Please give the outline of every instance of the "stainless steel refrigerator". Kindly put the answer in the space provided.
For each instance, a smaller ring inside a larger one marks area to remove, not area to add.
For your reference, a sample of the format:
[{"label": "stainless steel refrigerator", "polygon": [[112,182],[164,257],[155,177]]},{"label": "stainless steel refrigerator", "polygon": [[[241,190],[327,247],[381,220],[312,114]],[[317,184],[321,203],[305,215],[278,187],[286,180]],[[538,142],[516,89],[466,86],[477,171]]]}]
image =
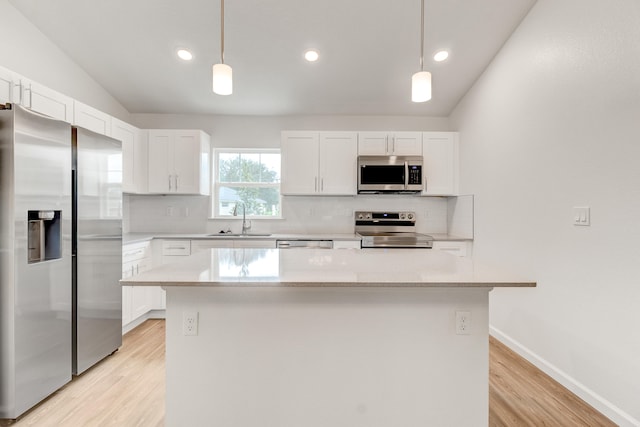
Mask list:
[{"label": "stainless steel refrigerator", "polygon": [[120,141],[80,128],[73,127],[72,132],[73,162],[73,312],[73,373],[78,375],[118,349],[122,343],[122,292],[119,282],[122,272],[122,153]]},{"label": "stainless steel refrigerator", "polygon": [[72,370],[71,360],[72,352],[71,232],[72,198],[71,169],[72,157],[70,125],[29,111],[17,105],[0,111],[0,418],[16,418],[71,380]]}]

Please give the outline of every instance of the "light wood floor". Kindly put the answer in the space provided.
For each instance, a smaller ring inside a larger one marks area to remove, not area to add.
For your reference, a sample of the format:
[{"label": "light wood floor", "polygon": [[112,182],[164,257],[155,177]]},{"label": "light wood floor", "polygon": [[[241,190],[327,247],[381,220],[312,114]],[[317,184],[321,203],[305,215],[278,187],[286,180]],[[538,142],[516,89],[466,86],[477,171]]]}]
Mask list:
[{"label": "light wood floor", "polygon": [[[149,320],[125,335],[121,349],[64,387],[13,424],[0,420],[0,426],[68,426],[72,427],[99,426],[162,426],[164,421],[164,405],[165,383],[164,379],[165,325],[164,320]],[[615,425],[556,382],[492,337],[490,343],[490,410],[489,423],[490,427],[513,426],[611,426]]]}]

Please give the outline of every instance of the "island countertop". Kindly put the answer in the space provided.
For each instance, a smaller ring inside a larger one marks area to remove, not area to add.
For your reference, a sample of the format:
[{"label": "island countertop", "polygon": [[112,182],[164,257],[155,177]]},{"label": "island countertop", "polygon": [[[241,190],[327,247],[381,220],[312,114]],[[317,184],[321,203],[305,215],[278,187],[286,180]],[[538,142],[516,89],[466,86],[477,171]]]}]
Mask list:
[{"label": "island countertop", "polygon": [[475,263],[472,259],[457,257],[437,250],[395,249],[365,249],[361,250],[339,249],[283,249],[217,248],[194,254],[177,263],[159,266],[148,271],[121,281],[123,285],[138,286],[257,287],[451,287],[535,287],[536,283],[505,271],[501,268]]}]

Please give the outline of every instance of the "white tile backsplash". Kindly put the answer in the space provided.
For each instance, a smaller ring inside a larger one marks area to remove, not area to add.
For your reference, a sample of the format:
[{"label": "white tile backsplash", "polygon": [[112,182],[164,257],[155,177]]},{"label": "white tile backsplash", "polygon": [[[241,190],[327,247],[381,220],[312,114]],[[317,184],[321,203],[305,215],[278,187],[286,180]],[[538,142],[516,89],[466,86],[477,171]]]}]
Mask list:
[{"label": "white tile backsplash", "polygon": [[[448,221],[448,204],[446,198],[437,198],[401,195],[368,195],[348,197],[295,197],[291,196],[283,197],[282,204],[284,218],[275,220],[252,220],[252,232],[317,234],[322,233],[352,233],[354,228],[354,212],[358,210],[385,211],[415,211],[417,215],[417,231],[425,233],[447,233]],[[129,232],[215,233],[222,230],[240,231],[240,219],[209,219],[210,209],[210,198],[206,196],[150,195],[125,195],[125,215],[129,215],[125,221]]]}]

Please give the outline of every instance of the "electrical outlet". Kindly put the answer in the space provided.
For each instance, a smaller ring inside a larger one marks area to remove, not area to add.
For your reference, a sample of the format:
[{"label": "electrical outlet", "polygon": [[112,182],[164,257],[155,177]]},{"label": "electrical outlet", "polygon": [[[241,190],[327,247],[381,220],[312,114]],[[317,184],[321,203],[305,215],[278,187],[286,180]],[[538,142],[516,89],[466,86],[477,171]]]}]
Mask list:
[{"label": "electrical outlet", "polygon": [[198,312],[183,312],[183,335],[188,336],[194,336],[198,335]]},{"label": "electrical outlet", "polygon": [[456,334],[461,335],[467,335],[471,334],[471,311],[455,311],[456,323]]}]

